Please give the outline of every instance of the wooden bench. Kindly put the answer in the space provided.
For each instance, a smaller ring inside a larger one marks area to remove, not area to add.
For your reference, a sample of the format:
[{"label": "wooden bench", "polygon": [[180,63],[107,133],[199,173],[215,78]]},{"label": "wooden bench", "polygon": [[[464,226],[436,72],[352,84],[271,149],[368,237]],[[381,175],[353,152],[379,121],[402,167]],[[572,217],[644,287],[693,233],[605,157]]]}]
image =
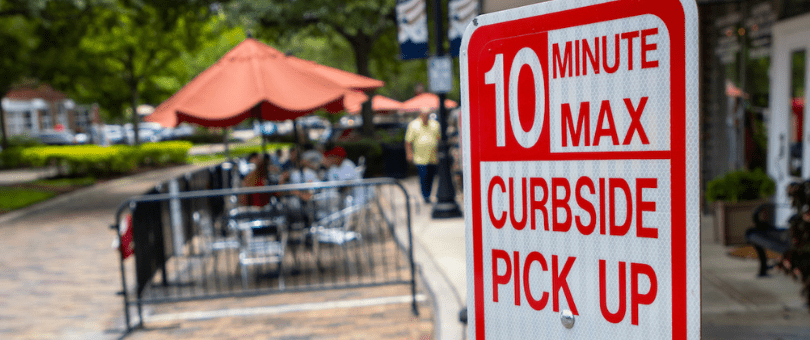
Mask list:
[{"label": "wooden bench", "polygon": [[752,217],[755,226],[747,230],[745,235],[746,241],[754,247],[760,262],[760,266],[758,276],[762,277],[768,275],[768,269],[773,266],[768,266],[768,261],[766,249],[773,251],[779,254],[785,254],[790,248],[790,229],[776,228],[774,221],[774,203],[766,203],[755,208]]}]

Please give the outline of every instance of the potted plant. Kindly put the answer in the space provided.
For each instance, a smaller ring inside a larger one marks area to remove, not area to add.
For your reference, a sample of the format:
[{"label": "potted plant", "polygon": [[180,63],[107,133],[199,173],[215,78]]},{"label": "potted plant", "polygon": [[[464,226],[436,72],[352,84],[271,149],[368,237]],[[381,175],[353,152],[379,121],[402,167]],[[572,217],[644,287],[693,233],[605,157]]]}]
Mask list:
[{"label": "potted plant", "polygon": [[775,182],[761,169],[752,170],[740,170],[731,172],[707,182],[706,197],[707,201],[713,204],[715,214],[714,219],[714,240],[725,245],[745,244],[745,231],[753,225],[752,218],[753,211],[758,205],[768,202],[775,191]]}]

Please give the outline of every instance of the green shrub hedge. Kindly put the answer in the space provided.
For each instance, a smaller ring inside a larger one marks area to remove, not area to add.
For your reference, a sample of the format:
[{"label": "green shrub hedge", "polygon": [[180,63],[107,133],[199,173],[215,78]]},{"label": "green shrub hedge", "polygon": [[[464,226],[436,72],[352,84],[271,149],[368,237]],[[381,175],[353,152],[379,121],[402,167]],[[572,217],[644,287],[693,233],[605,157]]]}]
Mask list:
[{"label": "green shrub hedge", "polygon": [[188,152],[192,145],[190,142],[180,141],[169,141],[171,142],[150,143],[137,146],[117,145],[105,147],[94,145],[68,146],[46,146],[25,148],[20,153],[20,162],[32,166],[42,166],[53,165],[58,167],[60,173],[70,175],[80,175],[84,174],[97,175],[105,175],[128,172],[134,170],[137,166],[176,164],[185,163]]},{"label": "green shrub hedge", "polygon": [[21,162],[21,151],[28,147],[39,146],[43,145],[36,139],[28,136],[12,136],[8,138],[8,148],[4,150],[0,151],[0,168],[16,168],[24,166],[25,164]]},{"label": "green shrub hedge", "polygon": [[358,162],[360,157],[364,155],[366,167],[365,177],[371,177],[382,176],[384,171],[384,165],[385,161],[383,157],[382,147],[379,142],[373,139],[361,139],[357,141],[350,141],[334,143],[346,149],[347,158],[356,163]]},{"label": "green shrub hedge", "polygon": [[756,169],[752,171],[748,170],[743,170],[733,171],[712,180],[707,183],[706,196],[707,201],[712,202],[717,200],[734,202],[752,200],[769,197],[775,193],[775,183],[762,169]]},{"label": "green shrub hedge", "polygon": [[19,146],[10,146],[10,147],[0,152],[0,168],[16,168],[21,167],[25,165],[21,160],[21,153],[24,148]]}]

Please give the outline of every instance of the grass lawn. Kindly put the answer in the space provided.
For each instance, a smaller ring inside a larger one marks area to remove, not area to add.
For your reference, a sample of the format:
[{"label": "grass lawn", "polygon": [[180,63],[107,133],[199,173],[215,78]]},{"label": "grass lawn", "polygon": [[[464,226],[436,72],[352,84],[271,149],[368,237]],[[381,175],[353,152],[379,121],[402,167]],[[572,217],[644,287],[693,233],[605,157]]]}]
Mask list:
[{"label": "grass lawn", "polygon": [[57,192],[38,189],[11,187],[0,187],[0,212],[4,212],[22,208],[51,198],[57,194]]},{"label": "grass lawn", "polygon": [[[232,158],[243,157],[253,152],[261,153],[262,148],[261,145],[249,145],[245,146],[239,146],[233,147],[229,150]],[[227,158],[224,152],[220,153],[216,153],[210,154],[189,156],[188,159],[189,163],[196,164],[214,160],[225,161]],[[269,152],[274,152],[278,149],[283,149],[290,148],[294,145],[290,143],[268,143],[265,149]]]},{"label": "grass lawn", "polygon": [[67,193],[80,188],[92,185],[96,182],[95,178],[88,176],[89,177],[70,178],[42,179],[10,186],[0,187],[0,213],[3,213],[26,207],[39,202],[47,200],[57,195]]},{"label": "grass lawn", "polygon": [[31,182],[34,185],[42,187],[48,187],[59,188],[72,187],[79,186],[79,187],[92,185],[95,183],[96,179],[90,176],[86,176],[88,177],[72,178],[43,179],[42,179]]}]

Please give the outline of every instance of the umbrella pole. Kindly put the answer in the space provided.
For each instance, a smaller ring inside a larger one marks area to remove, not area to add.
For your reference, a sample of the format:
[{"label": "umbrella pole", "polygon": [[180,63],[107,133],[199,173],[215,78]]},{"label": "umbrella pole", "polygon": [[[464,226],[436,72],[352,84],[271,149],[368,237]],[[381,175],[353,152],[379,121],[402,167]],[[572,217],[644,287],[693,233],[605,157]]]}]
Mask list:
[{"label": "umbrella pole", "polygon": [[266,140],[265,140],[263,120],[261,114],[261,104],[259,104],[253,108],[253,111],[254,121],[258,121],[260,129],[259,130],[261,139],[262,151],[262,157],[263,157],[267,154],[266,147]]},{"label": "umbrella pole", "polygon": [[297,160],[294,165],[299,172],[300,177],[302,182],[304,181],[303,170],[301,164],[302,149],[300,144],[300,140],[298,132],[298,128],[297,119],[293,119],[293,130],[295,146],[298,150]]},{"label": "umbrella pole", "polygon": [[[254,119],[258,120],[260,129],[259,129],[261,141],[262,153],[262,160],[268,159],[267,154],[266,145],[266,141],[264,133],[264,128],[263,121],[260,114],[258,112],[258,108],[256,113],[257,117]],[[271,183],[271,175],[268,170],[266,174],[266,183]],[[269,166],[269,164],[264,164],[265,167]]]},{"label": "umbrella pole", "polygon": [[267,154],[266,137],[265,139],[264,131],[264,127],[263,122],[260,118],[259,123],[260,121],[260,131],[262,150],[262,154],[265,155]]},{"label": "umbrella pole", "polygon": [[231,153],[230,155],[229,147],[228,128],[226,127],[224,128],[223,129],[223,141],[225,152],[228,162],[232,162]]}]

